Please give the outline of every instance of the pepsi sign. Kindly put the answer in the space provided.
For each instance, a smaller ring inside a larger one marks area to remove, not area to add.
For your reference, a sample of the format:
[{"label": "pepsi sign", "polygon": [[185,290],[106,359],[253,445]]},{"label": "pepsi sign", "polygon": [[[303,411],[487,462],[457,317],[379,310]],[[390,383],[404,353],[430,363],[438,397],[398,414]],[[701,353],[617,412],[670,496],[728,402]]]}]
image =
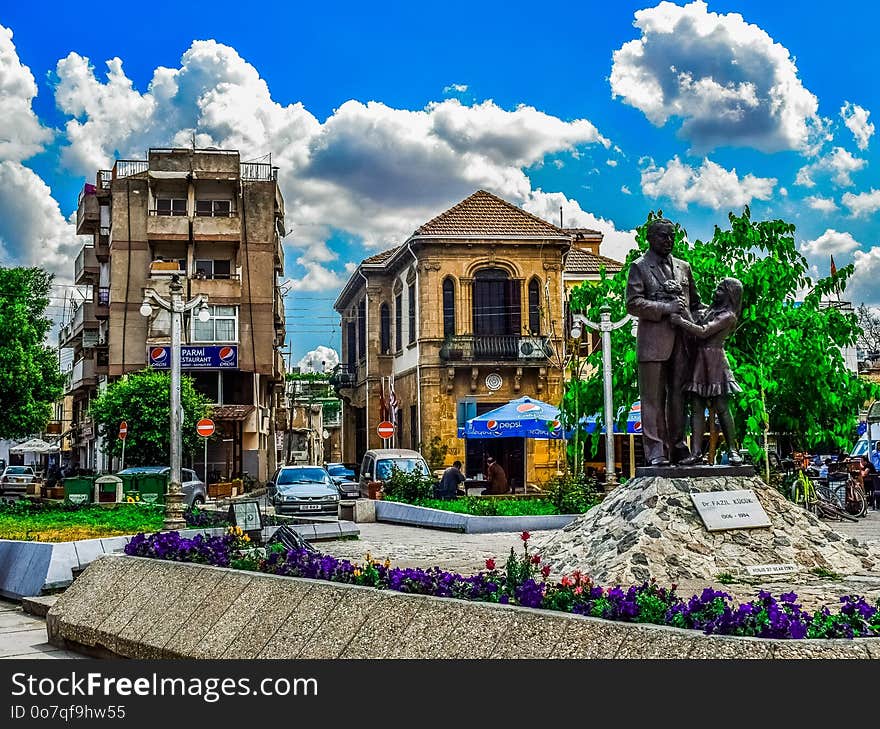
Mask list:
[{"label": "pepsi sign", "polygon": [[[237,345],[213,345],[199,346],[187,345],[181,347],[180,365],[182,369],[238,369],[238,354]],[[171,365],[171,346],[157,346],[148,348],[148,365],[157,369],[169,369]]]}]

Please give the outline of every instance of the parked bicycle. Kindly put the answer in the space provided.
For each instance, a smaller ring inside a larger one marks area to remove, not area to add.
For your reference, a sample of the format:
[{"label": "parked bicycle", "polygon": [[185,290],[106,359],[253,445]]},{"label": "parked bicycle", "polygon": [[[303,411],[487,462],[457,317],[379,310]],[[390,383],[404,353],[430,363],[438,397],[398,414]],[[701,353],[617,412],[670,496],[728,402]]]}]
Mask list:
[{"label": "parked bicycle", "polygon": [[[795,467],[793,462],[789,461],[786,465],[792,467],[783,482],[783,491],[791,501],[814,514],[820,519],[858,522],[858,517],[854,515],[845,507],[841,506],[831,488],[828,484],[816,481],[809,477],[803,467],[799,466]],[[851,485],[847,483],[847,490]]]}]

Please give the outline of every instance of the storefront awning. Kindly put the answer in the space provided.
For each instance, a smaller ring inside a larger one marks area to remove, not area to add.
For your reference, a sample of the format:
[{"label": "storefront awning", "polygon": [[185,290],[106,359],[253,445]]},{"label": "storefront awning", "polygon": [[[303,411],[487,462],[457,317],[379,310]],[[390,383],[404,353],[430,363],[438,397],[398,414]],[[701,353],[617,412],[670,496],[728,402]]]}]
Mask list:
[{"label": "storefront awning", "polygon": [[558,408],[538,400],[524,397],[509,402],[493,410],[468,420],[459,437],[468,438],[484,438],[503,437],[545,439],[563,439],[568,437],[560,423]]}]

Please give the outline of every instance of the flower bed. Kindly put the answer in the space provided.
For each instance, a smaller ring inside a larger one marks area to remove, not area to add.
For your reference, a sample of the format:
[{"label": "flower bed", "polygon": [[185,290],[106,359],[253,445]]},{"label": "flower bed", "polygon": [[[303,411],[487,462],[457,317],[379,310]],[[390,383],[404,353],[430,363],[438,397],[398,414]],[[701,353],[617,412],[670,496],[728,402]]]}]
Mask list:
[{"label": "flower bed", "polygon": [[762,590],[753,601],[736,605],[728,593],[708,588],[686,600],[676,594],[675,587],[664,588],[651,581],[630,588],[597,586],[587,575],[575,573],[552,582],[549,567],[543,564],[539,555],[529,552],[527,531],[522,534],[523,550],[521,557],[512,550],[502,569],[494,560],[487,560],[486,570],[469,577],[435,568],[395,568],[388,562],[381,563],[368,556],[362,565],[306,549],[286,550],[279,545],[255,551],[240,532],[231,528],[225,536],[184,539],[174,532],[135,536],[124,551],[130,555],[254,570],[271,574],[333,581],[409,593],[515,605],[568,612],[619,621],[662,625],[699,630],[707,634],[777,638],[851,638],[880,636],[880,602],[873,606],[858,595],[843,597],[836,613],[825,607],[812,614],[798,606],[796,593],[786,593],[777,598]]},{"label": "flower bed", "polygon": [[554,515],[562,513],[553,503],[546,499],[536,498],[532,499],[490,498],[469,496],[455,499],[416,499],[410,500],[385,498],[389,501],[397,501],[423,507],[463,514],[479,516],[511,516]]}]

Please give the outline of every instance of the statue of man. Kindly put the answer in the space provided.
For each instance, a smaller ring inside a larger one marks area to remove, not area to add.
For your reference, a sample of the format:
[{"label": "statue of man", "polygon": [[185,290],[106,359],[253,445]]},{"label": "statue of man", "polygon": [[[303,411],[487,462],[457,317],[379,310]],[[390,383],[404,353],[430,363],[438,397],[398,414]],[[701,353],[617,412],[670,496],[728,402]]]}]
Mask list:
[{"label": "statue of man", "polygon": [[626,295],[627,312],[638,319],[637,343],[638,377],[641,404],[642,430],[646,462],[652,466],[665,466],[689,458],[691,453],[685,439],[685,401],[682,389],[689,375],[691,365],[686,334],[669,320],[671,316],[676,315],[696,320],[703,310],[689,264],[671,255],[675,236],[675,225],[664,217],[651,222],[647,227],[648,251],[632,263],[629,272]]}]

